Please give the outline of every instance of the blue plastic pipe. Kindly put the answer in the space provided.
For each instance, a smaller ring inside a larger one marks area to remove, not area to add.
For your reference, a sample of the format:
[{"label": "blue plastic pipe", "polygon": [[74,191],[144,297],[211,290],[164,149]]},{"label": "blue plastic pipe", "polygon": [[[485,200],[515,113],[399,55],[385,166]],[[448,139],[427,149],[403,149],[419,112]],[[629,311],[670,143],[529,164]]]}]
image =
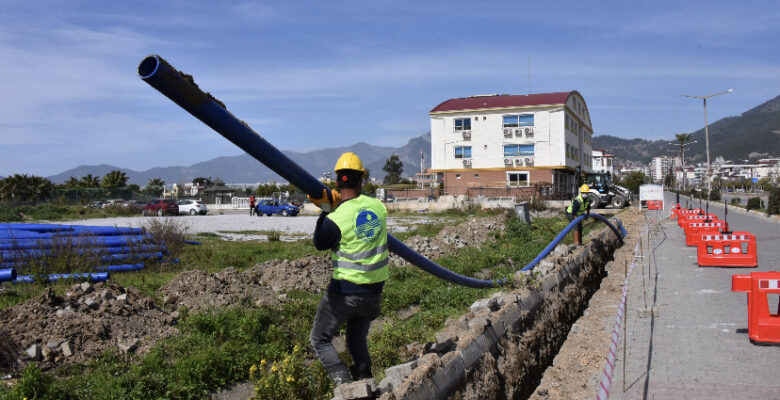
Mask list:
[{"label": "blue plastic pipe", "polygon": [[15,269],[11,268],[9,269],[0,269],[0,282],[13,281],[17,278],[17,274]]},{"label": "blue plastic pipe", "polygon": [[[246,123],[238,119],[227,110],[223,103],[198,88],[191,76],[179,72],[160,56],[152,55],[142,60],[138,67],[138,72],[141,78],[185,110],[291,183],[312,197],[319,198],[325,189],[330,199],[330,192],[324,184],[316,179],[250,128]],[[388,234],[388,249],[414,265],[440,278],[453,283],[473,288],[489,288],[504,284],[506,280],[482,280],[461,276],[427,259]]]},{"label": "blue plastic pipe", "polygon": [[[190,77],[179,72],[166,61],[157,55],[150,55],[139,64],[138,72],[142,79],[191,114],[278,174],[303,191],[313,197],[320,197],[325,189],[330,197],[326,186],[311,175],[251,129],[248,125],[231,114],[220,101],[199,89]],[[494,287],[499,281],[481,280],[460,276],[434,263],[406,246],[388,233],[388,247],[390,251],[397,254],[414,265],[441,278],[457,284],[475,288],[483,288]]]},{"label": "blue plastic pipe", "polygon": [[144,269],[144,263],[137,263],[135,264],[121,264],[117,265],[99,266],[94,269],[101,271],[116,272],[121,272],[138,271]]},{"label": "blue plastic pipe", "polygon": [[[587,215],[581,215],[573,220],[568,226],[557,235],[555,239],[532,260],[529,264],[524,267],[521,271],[526,271],[531,269],[552,251],[564,238],[568,233],[587,217]],[[619,222],[620,230],[610,223],[608,219],[598,214],[590,212],[590,216],[603,222],[609,226],[611,230],[615,233],[618,238],[621,242],[625,236],[625,230]]]},{"label": "blue plastic pipe", "polygon": [[[48,281],[56,281],[64,279],[79,280],[88,280],[92,282],[103,282],[109,279],[109,272],[99,272],[97,273],[82,273],[60,274],[52,274],[46,275],[44,279]],[[30,283],[35,281],[36,275],[20,275],[12,282],[17,283]]]}]

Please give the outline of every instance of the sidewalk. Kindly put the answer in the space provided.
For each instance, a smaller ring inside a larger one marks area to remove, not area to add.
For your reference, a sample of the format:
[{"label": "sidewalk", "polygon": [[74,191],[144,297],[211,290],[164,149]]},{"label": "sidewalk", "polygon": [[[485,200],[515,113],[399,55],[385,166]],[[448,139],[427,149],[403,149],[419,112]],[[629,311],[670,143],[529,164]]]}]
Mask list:
[{"label": "sidewalk", "polygon": [[[612,399],[780,399],[780,346],[756,346],[749,341],[747,333],[747,294],[731,292],[731,275],[758,271],[780,271],[780,237],[776,223],[768,219],[745,214],[728,217],[733,230],[749,230],[759,238],[759,268],[699,268],[696,262],[696,248],[685,246],[685,235],[675,222],[665,217],[669,212],[659,212],[647,212],[648,220],[657,214],[662,222],[651,225],[649,246],[645,235],[643,245],[643,257],[635,269],[629,284],[626,330],[625,380],[623,376],[623,340],[621,336],[610,395]],[[674,195],[667,195],[667,204],[671,204]]]}]

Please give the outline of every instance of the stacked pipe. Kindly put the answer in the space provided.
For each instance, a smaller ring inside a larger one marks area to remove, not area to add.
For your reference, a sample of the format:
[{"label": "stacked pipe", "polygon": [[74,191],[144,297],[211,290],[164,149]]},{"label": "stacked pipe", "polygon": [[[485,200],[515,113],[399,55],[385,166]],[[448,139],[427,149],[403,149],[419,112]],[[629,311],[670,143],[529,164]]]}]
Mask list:
[{"label": "stacked pipe", "polygon": [[0,281],[30,282],[36,279],[34,275],[17,275],[16,271],[23,270],[25,265],[36,263],[43,265],[50,262],[52,258],[62,256],[73,256],[81,258],[97,272],[83,272],[67,274],[46,274],[46,280],[72,279],[98,281],[108,280],[110,272],[136,271],[144,268],[144,260],[162,260],[167,251],[166,245],[158,242],[140,228],[47,224],[3,223],[0,227]]}]

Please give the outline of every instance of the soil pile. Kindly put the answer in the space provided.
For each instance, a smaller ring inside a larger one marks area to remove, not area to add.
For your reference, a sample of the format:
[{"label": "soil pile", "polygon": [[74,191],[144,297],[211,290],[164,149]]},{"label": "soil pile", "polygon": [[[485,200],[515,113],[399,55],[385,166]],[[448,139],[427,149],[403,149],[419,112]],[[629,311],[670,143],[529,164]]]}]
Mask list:
[{"label": "soil pile", "polygon": [[112,282],[94,284],[84,283],[73,285],[70,290],[62,296],[57,296],[51,288],[46,289],[41,295],[26,302],[0,312],[0,323],[15,342],[20,344],[24,350],[22,354],[24,360],[37,361],[42,369],[48,369],[54,366],[81,362],[90,359],[107,350],[118,347],[121,352],[147,351],[155,342],[176,332],[175,324],[178,314],[158,309],[152,300],[141,295],[139,291],[132,287],[126,289]]},{"label": "soil pile", "polygon": [[214,274],[198,270],[185,271],[157,291],[166,307],[174,310],[181,306],[185,306],[194,312],[213,307],[225,307],[239,304],[248,306],[277,305],[284,299],[286,290],[296,289],[312,292],[318,292],[326,286],[331,274],[330,259],[326,256],[309,256],[296,260],[273,260],[262,263],[242,272],[230,267]]}]

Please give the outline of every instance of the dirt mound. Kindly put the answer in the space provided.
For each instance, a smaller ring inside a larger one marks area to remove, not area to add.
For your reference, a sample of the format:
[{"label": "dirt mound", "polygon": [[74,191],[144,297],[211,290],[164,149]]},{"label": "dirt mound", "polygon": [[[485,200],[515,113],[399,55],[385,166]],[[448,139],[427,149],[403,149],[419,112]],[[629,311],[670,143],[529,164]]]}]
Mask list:
[{"label": "dirt mound", "polygon": [[308,256],[301,259],[291,261],[283,260],[273,260],[258,264],[243,272],[230,267],[214,274],[198,270],[185,271],[157,291],[167,308],[176,309],[181,306],[185,306],[194,311],[212,307],[223,307],[240,304],[249,306],[266,305],[277,305],[284,297],[284,292],[291,289],[298,289],[311,292],[316,292],[325,287],[331,274],[329,257]]},{"label": "dirt mound", "polygon": [[128,353],[136,351],[144,352],[158,340],[176,332],[175,325],[178,314],[159,310],[151,299],[143,296],[133,287],[126,289],[112,282],[94,284],[86,283],[76,284],[63,296],[57,296],[51,288],[46,289],[41,295],[26,302],[0,312],[0,323],[10,336],[25,349],[22,355],[26,361],[37,361],[42,369],[48,369],[54,366],[82,362],[112,348]]},{"label": "dirt mound", "polygon": [[[493,239],[504,231],[504,225],[505,215],[483,218],[472,218],[456,226],[446,226],[433,238],[416,235],[403,242],[412,249],[430,259],[435,259],[445,255],[455,253],[459,248],[468,247],[479,247],[484,241]],[[398,266],[405,265],[406,261],[396,255],[391,255],[389,264]]]},{"label": "dirt mound", "polygon": [[12,337],[2,330],[0,330],[0,371],[15,371],[18,364],[17,358],[20,351],[18,344],[14,341]]}]

